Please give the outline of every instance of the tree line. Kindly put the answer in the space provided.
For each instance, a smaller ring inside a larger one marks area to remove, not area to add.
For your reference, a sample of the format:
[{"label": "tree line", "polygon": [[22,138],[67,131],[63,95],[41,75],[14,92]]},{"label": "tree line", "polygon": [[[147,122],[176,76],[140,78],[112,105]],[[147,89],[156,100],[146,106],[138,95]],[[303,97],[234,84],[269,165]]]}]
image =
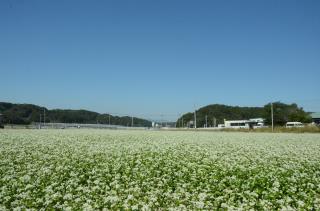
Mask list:
[{"label": "tree line", "polygon": [[[39,106],[31,104],[17,104],[5,102],[0,102],[0,112],[2,115],[2,124],[30,124],[34,122],[39,122],[41,117],[41,122],[52,123],[69,123],[98,124],[107,124],[127,126],[132,126],[132,117],[126,116],[116,116],[108,114],[101,114],[96,112],[85,110],[58,109],[50,110],[44,107]],[[133,117],[133,122],[135,127],[151,127],[152,123],[147,120],[135,117]]]}]

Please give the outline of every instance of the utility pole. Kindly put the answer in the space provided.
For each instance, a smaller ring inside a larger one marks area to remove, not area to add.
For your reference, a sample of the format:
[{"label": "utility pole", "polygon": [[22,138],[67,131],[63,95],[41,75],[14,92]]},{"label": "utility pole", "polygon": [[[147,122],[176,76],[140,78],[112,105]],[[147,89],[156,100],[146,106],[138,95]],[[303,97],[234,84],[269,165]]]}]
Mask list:
[{"label": "utility pole", "polygon": [[44,120],[43,118],[44,125],[45,127],[45,107],[44,109]]},{"label": "utility pole", "polygon": [[41,112],[40,114],[39,125],[39,129],[41,129]]},{"label": "utility pole", "polygon": [[214,127],[216,127],[216,118],[214,116],[213,121]]},{"label": "utility pole", "polygon": [[184,120],[182,115],[182,129],[184,126]]},{"label": "utility pole", "polygon": [[197,128],[196,115],[196,110],[195,108],[194,115],[194,128],[196,129]]},{"label": "utility pole", "polygon": [[161,114],[161,127],[163,127],[163,114]]},{"label": "utility pole", "polygon": [[273,103],[271,103],[271,114],[272,128],[272,133],[274,130],[274,123],[273,110]]},{"label": "utility pole", "polygon": [[109,115],[109,126],[110,124],[110,113]]},{"label": "utility pole", "polygon": [[205,117],[206,124],[205,125],[206,129],[208,127],[207,124],[207,114]]},{"label": "utility pole", "polygon": [[132,128],[133,126],[133,116],[131,120],[132,120],[131,123]]}]

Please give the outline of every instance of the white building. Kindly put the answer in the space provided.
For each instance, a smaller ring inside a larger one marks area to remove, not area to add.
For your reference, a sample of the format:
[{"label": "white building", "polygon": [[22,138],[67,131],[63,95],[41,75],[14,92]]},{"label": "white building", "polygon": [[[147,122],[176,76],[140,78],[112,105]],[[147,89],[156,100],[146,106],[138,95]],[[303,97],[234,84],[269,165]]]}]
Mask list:
[{"label": "white building", "polygon": [[225,120],[224,122],[224,126],[225,128],[229,128],[240,129],[240,128],[251,129],[257,128],[264,127],[264,119],[260,118],[253,118],[255,119],[243,120]]},{"label": "white building", "polygon": [[251,121],[247,120],[225,120],[224,125],[225,128],[234,128],[236,129],[245,128],[249,129],[250,127],[249,122]]}]

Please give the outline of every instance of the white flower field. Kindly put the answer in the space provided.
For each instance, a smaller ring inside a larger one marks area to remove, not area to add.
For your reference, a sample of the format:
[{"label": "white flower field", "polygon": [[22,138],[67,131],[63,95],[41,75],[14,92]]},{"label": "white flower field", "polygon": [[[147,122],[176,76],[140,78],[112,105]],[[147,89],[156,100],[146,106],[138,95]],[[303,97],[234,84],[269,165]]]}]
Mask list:
[{"label": "white flower field", "polygon": [[115,210],[193,210],[197,209],[216,210],[320,210],[320,134],[286,134],[214,132],[132,131],[72,129],[68,130],[0,130],[0,210],[14,209],[49,210],[55,209],[70,210],[94,210],[98,209]]}]

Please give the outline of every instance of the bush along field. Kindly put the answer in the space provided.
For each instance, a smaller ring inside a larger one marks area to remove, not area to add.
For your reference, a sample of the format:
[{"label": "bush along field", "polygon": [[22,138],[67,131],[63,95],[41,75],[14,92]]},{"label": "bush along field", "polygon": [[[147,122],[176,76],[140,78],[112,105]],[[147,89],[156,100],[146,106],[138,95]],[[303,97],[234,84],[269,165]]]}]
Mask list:
[{"label": "bush along field", "polygon": [[84,130],[4,130],[0,131],[0,210],[22,209],[41,210],[61,209],[66,210],[94,210],[98,209],[115,210],[152,210],[156,209],[175,210],[215,209],[226,210],[246,210],[250,209],[261,210],[320,210],[320,134],[312,134],[229,133],[223,132],[206,133],[188,132]]}]

